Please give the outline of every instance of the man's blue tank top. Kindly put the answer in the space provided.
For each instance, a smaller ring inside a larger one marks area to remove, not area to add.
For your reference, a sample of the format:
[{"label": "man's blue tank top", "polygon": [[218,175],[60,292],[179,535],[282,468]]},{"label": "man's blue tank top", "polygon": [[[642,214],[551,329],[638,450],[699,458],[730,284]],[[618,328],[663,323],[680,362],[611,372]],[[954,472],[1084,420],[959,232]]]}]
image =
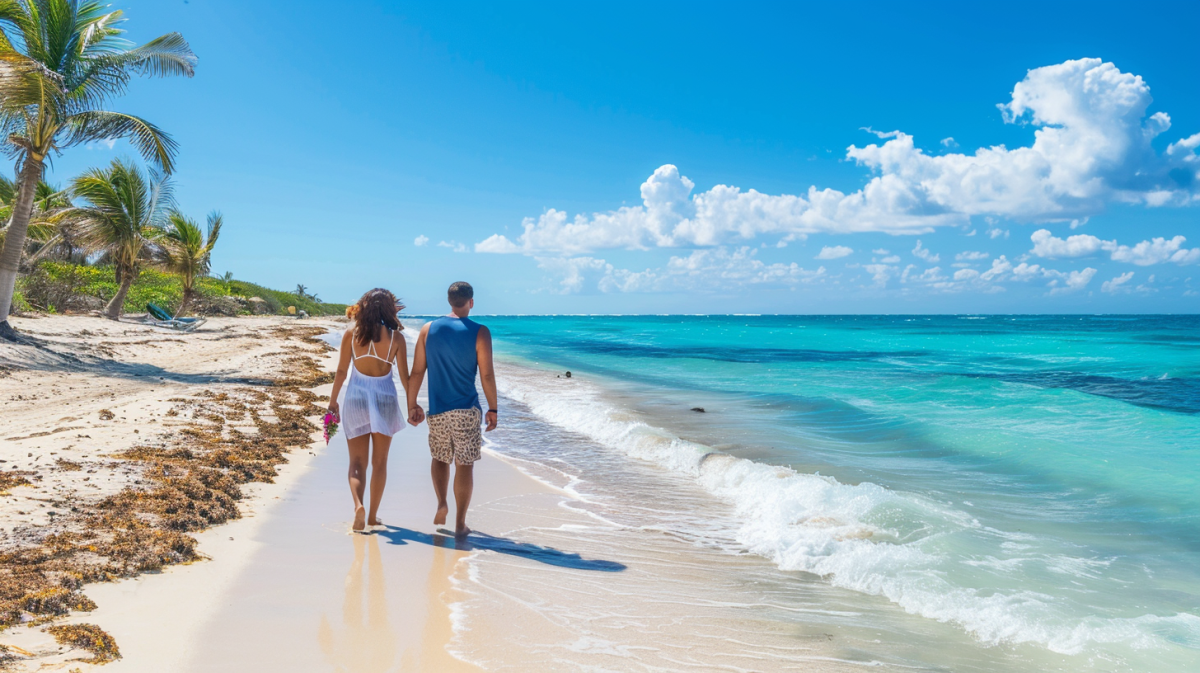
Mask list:
[{"label": "man's blue tank top", "polygon": [[430,323],[425,342],[427,366],[429,374],[429,414],[433,415],[459,409],[481,408],[475,383],[478,366],[476,349],[477,335],[481,325],[467,318],[443,317]]}]

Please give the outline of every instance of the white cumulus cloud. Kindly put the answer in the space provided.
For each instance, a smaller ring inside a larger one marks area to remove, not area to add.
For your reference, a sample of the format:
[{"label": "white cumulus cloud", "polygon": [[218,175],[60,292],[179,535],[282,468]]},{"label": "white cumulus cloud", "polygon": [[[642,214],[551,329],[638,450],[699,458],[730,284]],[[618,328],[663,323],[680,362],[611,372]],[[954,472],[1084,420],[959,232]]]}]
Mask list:
[{"label": "white cumulus cloud", "polygon": [[696,250],[686,256],[672,256],[664,267],[636,271],[616,267],[605,260],[588,256],[537,258],[538,266],[556,277],[556,291],[567,294],[596,290],[607,293],[618,292],[724,291],[749,286],[788,287],[820,281],[828,274],[824,266],[808,270],[795,263],[765,263],[757,258],[757,249],[744,246],[732,249],[724,247]]},{"label": "white cumulus cloud", "polygon": [[926,248],[924,248],[921,240],[918,240],[911,253],[916,257],[930,263],[937,263],[940,259],[940,255],[931,252]]},{"label": "white cumulus cloud", "polygon": [[414,240],[414,245],[418,247],[425,246],[430,240],[427,236],[423,235],[418,235]]},{"label": "white cumulus cloud", "polygon": [[1079,59],[1031,70],[1013,89],[1010,101],[999,106],[1007,123],[1029,123],[1037,128],[1032,146],[1012,148],[994,146],[967,153],[927,154],[904,132],[875,133],[886,143],[848,147],[846,156],[876,173],[862,189],[849,193],[813,186],[798,194],[772,195],[722,184],[694,194],[694,183],[669,164],[661,166],[641,186],[642,204],[573,218],[555,208],[523,222],[523,231],[515,240],[496,234],[475,245],[477,252],[576,255],[602,249],[713,246],[767,235],[790,241],[810,234],[876,231],[896,234],[930,232],[936,227],[966,225],[972,215],[986,215],[1033,222],[1078,220],[1100,212],[1111,203],[1155,205],[1200,203],[1200,133],[1178,140],[1159,153],[1150,143],[1170,127],[1170,117],[1162,111],[1146,116],[1151,99],[1149,86],[1139,77],[1098,59]]},{"label": "white cumulus cloud", "polygon": [[1086,287],[1097,273],[1097,269],[1089,267],[1082,270],[1063,272],[1044,269],[1043,274],[1054,279],[1047,285],[1051,288],[1049,295],[1056,295],[1076,292]]},{"label": "white cumulus cloud", "polygon": [[1159,237],[1143,241],[1133,246],[1120,245],[1116,240],[1103,240],[1095,236],[1082,234],[1070,236],[1065,239],[1054,237],[1049,230],[1041,229],[1030,235],[1034,246],[1030,252],[1034,255],[1045,258],[1070,258],[1092,255],[1102,251],[1110,253],[1111,260],[1143,266],[1148,266],[1166,262],[1187,265],[1200,261],[1200,248],[1185,249],[1186,238],[1180,235],[1169,239]]},{"label": "white cumulus cloud", "polygon": [[1169,240],[1161,237],[1139,243],[1131,247],[1122,245],[1114,246],[1111,250],[1111,258],[1115,261],[1131,263],[1140,266],[1147,266],[1165,262],[1171,262],[1182,265],[1186,265],[1200,261],[1200,248],[1187,249],[1182,247],[1186,240],[1185,236],[1176,236]]},{"label": "white cumulus cloud", "polygon": [[1102,292],[1113,294],[1130,291],[1126,284],[1134,277],[1134,272],[1130,271],[1122,274],[1109,280],[1104,282],[1101,287]]},{"label": "white cumulus cloud", "polygon": [[853,249],[845,246],[824,246],[816,257],[819,260],[832,260],[848,256],[853,253]]},{"label": "white cumulus cloud", "polygon": [[957,254],[954,258],[958,261],[979,261],[990,258],[990,254],[985,252],[975,251],[965,251]]},{"label": "white cumulus cloud", "polygon": [[436,246],[450,249],[454,252],[461,253],[469,252],[469,248],[465,244],[455,241],[439,241]]},{"label": "white cumulus cloud", "polygon": [[1041,229],[1031,234],[1031,239],[1034,244],[1031,253],[1039,257],[1052,258],[1071,258],[1092,255],[1103,249],[1110,249],[1115,246],[1115,242],[1102,240],[1095,236],[1083,234],[1070,236],[1065,239],[1054,237],[1050,231],[1045,229]]}]

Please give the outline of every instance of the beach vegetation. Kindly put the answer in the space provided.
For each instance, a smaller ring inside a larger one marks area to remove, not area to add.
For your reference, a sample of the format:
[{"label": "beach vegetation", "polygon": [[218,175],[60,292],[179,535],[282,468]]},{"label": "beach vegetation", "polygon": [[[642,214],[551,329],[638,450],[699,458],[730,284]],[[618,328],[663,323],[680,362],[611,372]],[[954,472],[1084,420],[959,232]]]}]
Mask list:
[{"label": "beach vegetation", "polygon": [[55,221],[75,229],[81,244],[112,266],[118,288],[104,310],[106,317],[115,320],[120,317],[129,291],[156,243],[166,236],[172,197],[169,177],[150,169],[145,172],[126,160],[115,159],[108,168],[93,168],[73,180],[71,192],[85,204],[65,209],[55,216]]},{"label": "beach vegetation", "polygon": [[80,2],[76,0],[7,0],[0,3],[0,128],[7,153],[15,159],[17,178],[13,208],[0,255],[0,335],[12,337],[12,330],[7,321],[33,212],[37,183],[42,179],[46,160],[54,153],[89,142],[123,138],[166,175],[173,171],[177,142],[151,122],[130,114],[105,110],[108,101],[124,93],[132,76],[193,76],[196,58],[181,34],[172,32],[133,48],[122,37],[123,13],[98,2]]},{"label": "beach vegetation", "polygon": [[[114,268],[106,264],[87,265],[66,261],[48,260],[41,262],[20,280],[19,295],[26,306],[13,304],[22,310],[33,310],[58,313],[79,312],[103,309],[119,291]],[[345,304],[318,303],[308,299],[301,299],[289,292],[274,290],[252,283],[224,277],[218,278],[196,276],[191,306],[194,311],[208,315],[286,314],[286,306],[292,305],[313,315],[344,315]],[[183,300],[183,283],[179,276],[151,266],[145,266],[139,273],[126,294],[122,311],[126,313],[145,312],[147,303],[153,303],[175,314]]]},{"label": "beach vegetation", "polygon": [[223,219],[220,213],[214,212],[208,216],[207,231],[202,232],[198,224],[178,211],[174,210],[169,213],[165,230],[158,240],[157,252],[158,262],[165,270],[178,276],[182,286],[182,297],[175,315],[184,315],[195,294],[196,280],[209,275],[211,268],[211,253],[218,239]]}]

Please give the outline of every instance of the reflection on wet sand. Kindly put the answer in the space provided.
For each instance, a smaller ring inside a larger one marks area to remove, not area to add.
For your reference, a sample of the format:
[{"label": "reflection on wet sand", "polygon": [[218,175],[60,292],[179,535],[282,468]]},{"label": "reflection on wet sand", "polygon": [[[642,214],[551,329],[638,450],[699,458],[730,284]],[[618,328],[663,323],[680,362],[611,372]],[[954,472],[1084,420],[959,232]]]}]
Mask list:
[{"label": "reflection on wet sand", "polygon": [[[318,631],[318,641],[327,661],[334,666],[335,671],[351,673],[382,673],[390,669],[397,657],[397,644],[394,632],[389,623],[384,571],[377,538],[373,535],[353,535],[354,559],[346,576],[341,628],[336,630],[326,616],[322,614]],[[364,597],[363,574],[364,556],[367,562],[365,597],[366,607],[364,620]]]}]

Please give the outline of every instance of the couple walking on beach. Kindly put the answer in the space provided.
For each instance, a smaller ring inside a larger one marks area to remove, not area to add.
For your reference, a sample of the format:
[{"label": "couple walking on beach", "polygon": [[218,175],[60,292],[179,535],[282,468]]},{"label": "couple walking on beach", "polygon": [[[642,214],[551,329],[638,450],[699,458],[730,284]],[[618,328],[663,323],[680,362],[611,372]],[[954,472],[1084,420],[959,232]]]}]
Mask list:
[{"label": "couple walking on beach", "polygon": [[[455,282],[447,290],[451,314],[423,325],[416,343],[412,372],[408,369],[407,346],[397,314],[404,308],[390,291],[378,288],[369,291],[346,312],[356,325],[344,333],[329,409],[338,419],[349,446],[349,482],[355,509],[353,529],[359,531],[368,526],[382,525],[378,512],[387,476],[387,462],[392,436],[408,423],[414,426],[428,420],[432,480],[437,502],[434,524],[443,526],[449,511],[447,499],[452,462],[455,466],[453,489],[456,508],[455,536],[470,534],[465,520],[473,489],[473,465],[481,456],[483,420],[489,432],[497,426],[497,396],[489,329],[468,318],[474,306],[473,289],[467,282]],[[426,371],[429,375],[429,416],[416,401]],[[391,375],[395,366],[406,395],[406,414],[401,407],[401,398]],[[477,372],[489,407],[483,414],[475,383]],[[369,464],[371,472],[369,510],[363,505]],[[344,384],[345,390],[340,405],[338,399]]]}]

